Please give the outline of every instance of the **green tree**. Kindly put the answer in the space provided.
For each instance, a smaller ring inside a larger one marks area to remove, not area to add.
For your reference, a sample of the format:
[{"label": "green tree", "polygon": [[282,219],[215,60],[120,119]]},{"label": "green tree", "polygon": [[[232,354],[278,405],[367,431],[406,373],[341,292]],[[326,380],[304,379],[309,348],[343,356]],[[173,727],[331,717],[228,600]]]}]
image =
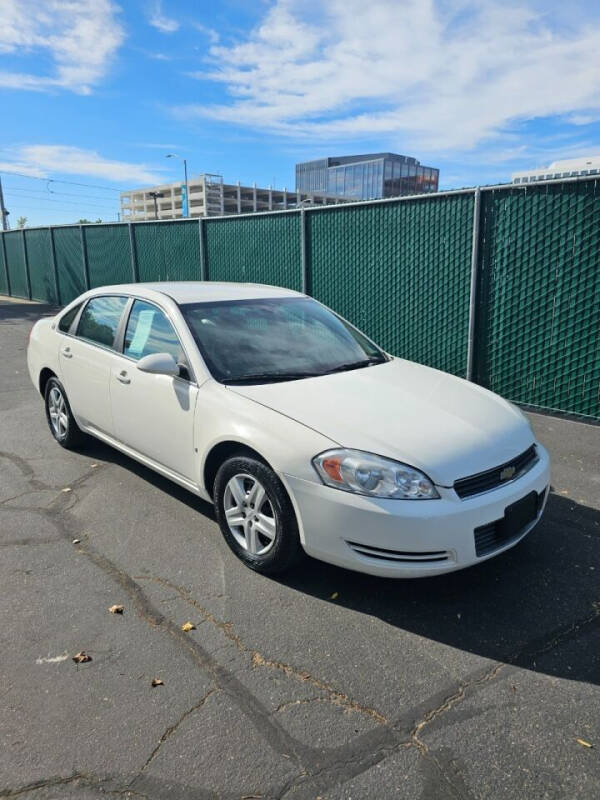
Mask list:
[{"label": "green tree", "polygon": [[20,216],[17,220],[17,228],[22,229],[23,227],[24,229],[27,224],[27,217],[23,216]]}]

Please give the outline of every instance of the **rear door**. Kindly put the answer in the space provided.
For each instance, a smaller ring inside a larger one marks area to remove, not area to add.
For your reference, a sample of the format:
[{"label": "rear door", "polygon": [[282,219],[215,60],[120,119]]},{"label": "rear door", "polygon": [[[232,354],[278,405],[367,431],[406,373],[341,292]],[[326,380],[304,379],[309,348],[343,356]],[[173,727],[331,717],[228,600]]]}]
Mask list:
[{"label": "rear door", "polygon": [[[125,329],[122,352],[116,355],[111,371],[110,392],[116,439],[196,485],[198,481],[193,439],[195,410],[198,390],[175,328],[164,311],[151,302],[134,300]],[[142,358],[153,353],[170,353],[181,366],[181,377],[145,373],[137,369],[137,362]]]},{"label": "rear door", "polygon": [[122,296],[100,296],[91,298],[85,305],[73,332],[61,336],[59,355],[61,374],[71,408],[76,418],[81,424],[112,436],[113,429],[109,391],[110,374],[116,356],[114,346],[122,314],[129,298]]}]

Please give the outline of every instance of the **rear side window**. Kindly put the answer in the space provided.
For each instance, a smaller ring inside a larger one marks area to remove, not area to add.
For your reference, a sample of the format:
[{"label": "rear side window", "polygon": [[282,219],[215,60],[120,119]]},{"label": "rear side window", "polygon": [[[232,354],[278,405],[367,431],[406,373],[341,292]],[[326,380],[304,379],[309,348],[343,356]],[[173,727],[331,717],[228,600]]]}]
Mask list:
[{"label": "rear side window", "polygon": [[60,319],[58,325],[59,330],[63,332],[68,332],[70,328],[72,323],[80,309],[82,304],[78,304],[73,308],[63,315]]},{"label": "rear side window", "polygon": [[137,360],[149,355],[157,353],[170,353],[177,363],[185,363],[185,357],[175,330],[163,312],[154,305],[138,300],[133,303],[126,330],[124,345],[124,355]]},{"label": "rear side window", "polygon": [[77,336],[95,343],[112,348],[121,316],[127,301],[127,297],[98,297],[90,300],[83,311],[79,321]]}]

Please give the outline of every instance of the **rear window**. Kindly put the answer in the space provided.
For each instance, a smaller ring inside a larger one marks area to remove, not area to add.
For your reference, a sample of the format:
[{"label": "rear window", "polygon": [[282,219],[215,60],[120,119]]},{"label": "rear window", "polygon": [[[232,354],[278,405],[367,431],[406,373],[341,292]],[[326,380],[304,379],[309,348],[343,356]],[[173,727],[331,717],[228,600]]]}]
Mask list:
[{"label": "rear window", "polygon": [[91,299],[86,306],[81,316],[77,331],[77,336],[95,343],[112,348],[122,313],[127,301],[126,297],[110,297],[100,297]]},{"label": "rear window", "polygon": [[62,316],[59,321],[58,326],[59,330],[63,332],[68,332],[76,316],[80,309],[82,304],[80,303],[71,309]]}]

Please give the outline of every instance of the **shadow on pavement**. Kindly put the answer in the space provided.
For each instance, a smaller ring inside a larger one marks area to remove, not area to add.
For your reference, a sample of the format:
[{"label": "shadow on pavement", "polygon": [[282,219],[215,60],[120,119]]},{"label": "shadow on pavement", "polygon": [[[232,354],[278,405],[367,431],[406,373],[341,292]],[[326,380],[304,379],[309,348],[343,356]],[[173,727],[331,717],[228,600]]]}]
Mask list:
[{"label": "shadow on pavement", "polygon": [[381,579],[337,568],[312,560],[300,571],[284,579],[285,584],[305,593],[326,598],[337,592],[335,603],[378,618],[393,626],[471,653],[563,678],[600,683],[600,512],[561,496],[551,493],[543,518],[535,529],[516,547],[479,565],[443,576],[408,580]]},{"label": "shadow on pavement", "polygon": [[[308,559],[296,570],[275,580],[293,589],[377,618],[395,627],[464,651],[554,676],[600,684],[600,512],[562,496],[551,493],[542,521],[523,541],[509,551],[468,569],[431,578],[400,580],[373,577]],[[91,440],[85,453],[96,459],[117,463],[214,521],[213,506],[149,469],[97,440]]]},{"label": "shadow on pavement", "polygon": [[10,301],[0,298],[0,323],[15,321],[15,323],[29,322],[33,323],[42,317],[56,314],[61,309],[58,307],[39,303],[19,302],[18,300]]}]

